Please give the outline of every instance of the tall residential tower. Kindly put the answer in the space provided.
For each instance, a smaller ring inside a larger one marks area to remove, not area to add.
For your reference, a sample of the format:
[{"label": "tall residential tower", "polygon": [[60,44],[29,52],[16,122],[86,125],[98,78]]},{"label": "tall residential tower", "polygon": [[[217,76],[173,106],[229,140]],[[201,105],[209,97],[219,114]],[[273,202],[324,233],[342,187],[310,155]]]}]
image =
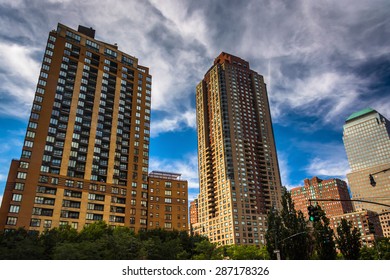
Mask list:
[{"label": "tall residential tower", "polygon": [[196,88],[196,95],[200,191],[198,204],[199,212],[200,233],[208,236],[211,241],[221,245],[228,244],[259,244],[264,242],[264,232],[266,228],[266,215],[269,210],[280,207],[281,193],[281,183],[266,87],[262,76],[250,69],[248,62],[238,57],[222,52],[215,60],[213,65]]},{"label": "tall residential tower", "polygon": [[97,40],[93,29],[80,26],[77,31],[58,23],[57,29],[50,32],[47,43],[20,159],[12,161],[0,213],[0,229],[14,229],[20,227],[39,231],[61,225],[68,224],[75,228],[81,228],[86,224],[102,219],[113,226],[127,226],[137,230],[147,228],[149,132],[151,99],[151,76],[148,68],[138,64],[138,59],[118,50],[117,46]]}]

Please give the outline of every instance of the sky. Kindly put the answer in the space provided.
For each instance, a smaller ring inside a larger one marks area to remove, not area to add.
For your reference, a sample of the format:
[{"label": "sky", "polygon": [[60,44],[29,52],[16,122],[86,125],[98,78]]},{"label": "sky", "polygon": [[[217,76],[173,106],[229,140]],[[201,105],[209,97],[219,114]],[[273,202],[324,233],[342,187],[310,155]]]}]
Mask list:
[{"label": "sky", "polygon": [[288,188],[304,185],[303,179],[313,177],[346,179],[349,167],[342,140],[344,122],[349,115],[366,107],[371,107],[390,119],[390,1],[386,0],[242,0],[113,0],[109,1],[93,0],[80,1],[70,0],[0,0],[0,199],[3,193],[11,160],[20,157],[25,133],[48,33],[62,23],[76,30],[81,25],[96,29],[96,39],[110,43],[117,43],[120,50],[138,58],[140,64],[149,68],[153,77],[150,158],[149,171],[158,170],[180,173],[189,182],[189,200],[193,199],[199,191],[198,178],[195,102],[195,88],[220,52],[226,52],[245,59],[253,70],[264,76],[268,91],[282,182]]}]

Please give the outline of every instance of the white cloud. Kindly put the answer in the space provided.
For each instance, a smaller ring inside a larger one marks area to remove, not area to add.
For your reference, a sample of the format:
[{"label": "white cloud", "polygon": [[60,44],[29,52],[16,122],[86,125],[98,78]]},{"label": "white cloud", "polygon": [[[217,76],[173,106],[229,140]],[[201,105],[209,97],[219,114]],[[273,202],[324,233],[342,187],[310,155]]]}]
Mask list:
[{"label": "white cloud", "polygon": [[273,81],[278,80],[278,87],[283,89],[274,88],[270,95],[273,117],[276,122],[286,121],[283,117],[285,112],[291,110],[304,116],[314,116],[319,118],[323,124],[340,122],[343,117],[343,113],[355,109],[363,90],[366,88],[367,82],[351,74],[347,74],[327,71],[323,72],[313,73],[307,77],[302,79],[284,78],[280,72],[277,77],[272,77]]},{"label": "white cloud", "polygon": [[342,144],[334,143],[314,143],[304,142],[301,147],[306,147],[306,149],[312,152],[312,157],[308,158],[308,163],[305,168],[307,173],[312,176],[325,176],[330,177],[345,178],[347,174],[350,170],[344,147]]},{"label": "white cloud", "polygon": [[28,116],[31,103],[34,93],[34,87],[36,84],[39,71],[39,64],[32,58],[36,51],[34,48],[26,47],[19,45],[0,42],[0,61],[1,69],[4,74],[0,75],[0,114],[7,116],[11,116],[21,118]]},{"label": "white cloud", "polygon": [[196,128],[196,115],[194,110],[190,110],[192,111],[187,111],[183,113],[179,113],[166,116],[168,117],[158,119],[152,121],[151,126],[151,136],[154,137],[158,136],[161,133],[172,131],[179,131],[185,128]]},{"label": "white cloud", "polygon": [[183,159],[173,159],[175,160],[167,159],[160,159],[155,157],[151,157],[149,163],[149,171],[161,171],[177,173],[182,174],[181,178],[188,181],[188,189],[199,189],[198,172],[198,164],[197,153],[190,154],[185,155]]}]

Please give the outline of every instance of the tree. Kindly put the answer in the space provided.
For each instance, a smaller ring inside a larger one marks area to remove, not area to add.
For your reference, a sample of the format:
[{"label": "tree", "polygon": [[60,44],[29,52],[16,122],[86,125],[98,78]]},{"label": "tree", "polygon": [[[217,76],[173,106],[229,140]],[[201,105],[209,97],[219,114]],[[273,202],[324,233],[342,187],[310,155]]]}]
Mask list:
[{"label": "tree", "polygon": [[7,260],[34,260],[43,259],[43,249],[39,242],[39,236],[37,232],[29,232],[23,228],[19,228],[14,231],[2,232],[0,235],[0,259]]},{"label": "tree", "polygon": [[82,241],[92,240],[96,240],[103,237],[104,236],[111,235],[112,233],[112,229],[108,226],[106,222],[102,221],[99,221],[94,223],[86,225],[80,232],[78,236],[79,240]]},{"label": "tree", "polygon": [[320,220],[313,223],[314,228],[314,232],[315,248],[318,258],[322,260],[335,260],[337,256],[337,253],[334,238],[334,233],[330,226],[330,220],[326,217],[325,213],[320,206],[317,206]]},{"label": "tree", "polygon": [[64,242],[75,242],[78,236],[78,234],[77,230],[68,225],[64,226],[62,226],[48,230],[46,230],[39,236],[40,242],[43,247],[44,251],[44,259],[51,259],[52,257],[53,252],[56,246]]},{"label": "tree", "polygon": [[232,245],[230,246],[225,246],[226,256],[230,258],[228,259],[237,260],[260,260],[269,259],[269,256],[267,251],[266,250],[265,245],[260,248],[256,246]]},{"label": "tree", "polygon": [[[269,255],[272,259],[276,259],[275,250],[280,249],[279,247],[279,243],[283,238],[282,232],[283,227],[282,220],[280,216],[275,209],[268,214],[267,225],[268,223],[268,228],[266,233],[265,236],[267,246],[266,247]],[[283,256],[282,253],[281,256]]]},{"label": "tree", "polygon": [[221,259],[223,258],[223,254],[221,254],[220,250],[218,250],[215,243],[211,243],[210,241],[206,240],[202,240],[201,242],[196,244],[194,251],[195,255],[194,253],[193,259],[198,260],[216,260]]},{"label": "tree", "polygon": [[361,248],[360,253],[360,259],[365,260],[390,260],[390,239],[382,237],[375,240],[374,245],[373,247],[369,247],[365,246]]},{"label": "tree", "polygon": [[352,228],[352,222],[342,218],[341,222],[337,228],[337,233],[336,242],[341,253],[345,259],[350,260],[355,260],[359,259],[360,255],[361,242],[360,241],[360,235],[359,231],[356,227]]},{"label": "tree", "polygon": [[275,256],[274,250],[280,250],[280,255],[282,259],[301,260],[308,259],[310,255],[311,251],[310,249],[309,234],[306,221],[301,211],[296,211],[290,193],[286,191],[282,197],[282,209],[279,213],[275,211],[271,211],[268,216],[268,229],[266,235],[267,249],[270,256]]}]

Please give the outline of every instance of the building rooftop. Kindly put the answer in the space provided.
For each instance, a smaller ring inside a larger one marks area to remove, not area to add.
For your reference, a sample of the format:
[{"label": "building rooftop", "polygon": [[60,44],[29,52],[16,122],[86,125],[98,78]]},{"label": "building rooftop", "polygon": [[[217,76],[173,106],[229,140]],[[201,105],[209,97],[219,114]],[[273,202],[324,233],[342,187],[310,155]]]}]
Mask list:
[{"label": "building rooftop", "polygon": [[377,112],[374,109],[370,108],[367,108],[363,109],[350,115],[347,119],[346,122],[348,122],[352,120],[356,119],[362,116],[366,115],[370,113]]},{"label": "building rooftop", "polygon": [[162,171],[153,171],[149,173],[149,177],[164,179],[179,180],[181,180],[181,174],[177,173],[168,172]]}]

